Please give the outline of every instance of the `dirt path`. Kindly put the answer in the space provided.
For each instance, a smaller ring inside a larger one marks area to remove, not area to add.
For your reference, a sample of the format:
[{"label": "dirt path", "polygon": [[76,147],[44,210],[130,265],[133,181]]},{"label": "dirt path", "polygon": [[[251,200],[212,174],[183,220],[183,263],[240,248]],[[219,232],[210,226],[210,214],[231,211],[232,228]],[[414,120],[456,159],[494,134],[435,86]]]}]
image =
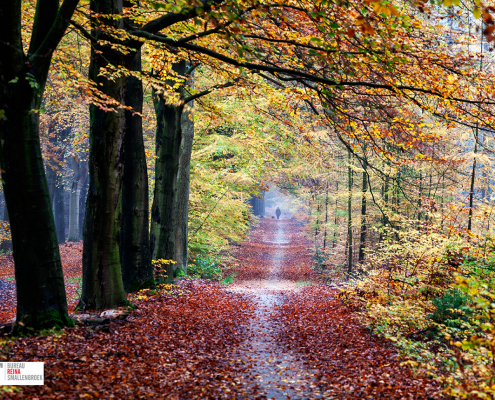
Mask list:
[{"label": "dirt path", "polygon": [[257,382],[250,389],[251,393],[272,399],[305,398],[321,398],[321,392],[314,372],[306,367],[296,353],[278,344],[280,327],[274,317],[283,300],[280,294],[286,291],[297,291],[299,286],[310,283],[311,279],[318,280],[305,265],[309,265],[306,242],[303,237],[298,223],[287,219],[281,220],[271,220],[265,219],[252,236],[251,241],[243,244],[238,256],[242,261],[242,267],[234,285],[228,291],[242,293],[250,297],[255,307],[255,312],[249,323],[248,338],[238,350],[239,357],[247,363]]},{"label": "dirt path", "polygon": [[248,363],[257,380],[256,390],[265,398],[275,399],[312,398],[353,399],[427,399],[435,397],[436,388],[432,381],[423,377],[415,377],[408,368],[400,365],[395,349],[372,335],[354,319],[352,313],[335,296],[337,292],[318,282],[318,277],[311,268],[311,260],[308,251],[310,244],[304,238],[301,223],[288,219],[263,219],[257,229],[252,233],[251,240],[242,245],[236,256],[241,262],[239,275],[234,286],[230,290],[250,296],[255,306],[255,313],[249,322],[249,338],[240,346],[239,356]]}]

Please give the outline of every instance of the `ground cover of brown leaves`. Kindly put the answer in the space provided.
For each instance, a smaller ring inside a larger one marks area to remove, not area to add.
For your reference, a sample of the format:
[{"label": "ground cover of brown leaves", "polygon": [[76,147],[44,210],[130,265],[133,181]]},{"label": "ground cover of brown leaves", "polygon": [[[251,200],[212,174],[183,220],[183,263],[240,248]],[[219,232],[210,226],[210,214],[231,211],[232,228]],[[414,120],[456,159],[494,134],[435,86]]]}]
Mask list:
[{"label": "ground cover of brown leaves", "polygon": [[[285,290],[277,290],[278,300],[270,317],[277,334],[277,344],[293,354],[297,360],[302,360],[307,370],[313,373],[322,397],[336,399],[418,399],[439,398],[437,385],[429,378],[422,376],[414,376],[413,371],[398,359],[396,349],[390,344],[373,335],[357,321],[351,310],[336,297],[337,291],[323,284],[312,267],[311,256],[308,250],[311,244],[305,239],[303,223],[294,220],[262,220],[248,243],[244,243],[236,254],[240,261],[237,285],[245,284],[252,287],[257,282],[269,283],[279,280]],[[299,381],[307,380],[306,385],[313,384],[302,371],[298,371]]]},{"label": "ground cover of brown leaves", "polygon": [[7,354],[2,353],[2,360],[45,361],[45,386],[26,386],[17,394],[4,394],[4,398],[68,399],[76,398],[157,399],[165,398],[172,399],[238,398],[243,396],[243,390],[238,377],[248,375],[243,372],[245,365],[231,356],[231,350],[244,339],[244,324],[250,313],[250,304],[239,294],[227,293],[217,284],[192,284],[189,294],[176,298],[166,295],[153,295],[148,292],[140,292],[141,299],[136,301],[138,307],[127,320],[112,322],[108,332],[82,327],[67,330],[63,336],[35,337],[15,340]]},{"label": "ground cover of brown leaves", "polygon": [[325,385],[325,394],[335,399],[419,399],[440,398],[438,394],[438,384],[424,376],[414,376],[412,370],[401,363],[393,346],[374,336],[364,327],[357,322],[350,309],[335,297],[336,292],[323,286],[308,286],[295,293],[286,293],[283,304],[279,309],[277,317],[282,327],[279,340],[289,348],[305,355],[304,359],[309,368],[319,371],[319,380]]},{"label": "ground cover of brown leaves", "polygon": [[[179,284],[184,295],[175,298],[168,293],[141,292],[132,298],[138,308],[125,321],[113,321],[107,329],[80,327],[66,330],[64,335],[16,339],[0,351],[1,361],[45,361],[45,386],[24,386],[19,393],[0,393],[1,398],[70,399],[74,398],[159,399],[287,399],[291,398],[370,399],[422,399],[435,398],[437,389],[432,381],[422,376],[415,377],[412,371],[399,360],[392,345],[379,339],[357,322],[350,309],[335,297],[336,292],[321,283],[318,274],[311,269],[310,243],[305,239],[303,223],[289,219],[276,220],[264,219],[252,233],[251,239],[238,248],[236,268],[238,272],[235,284],[225,288],[215,283],[183,281]],[[64,262],[64,270],[80,278],[80,264]],[[67,253],[76,254],[74,248],[68,248]],[[0,267],[0,275],[7,270]]]},{"label": "ground cover of brown leaves", "polygon": [[[82,242],[75,242],[60,245],[60,252],[64,275],[66,294],[68,301],[68,311],[72,311],[77,304],[80,294],[82,286]],[[15,274],[13,258],[11,254],[0,254],[0,281],[6,284],[0,286],[0,323],[5,323],[13,321],[16,315],[16,303]]]}]

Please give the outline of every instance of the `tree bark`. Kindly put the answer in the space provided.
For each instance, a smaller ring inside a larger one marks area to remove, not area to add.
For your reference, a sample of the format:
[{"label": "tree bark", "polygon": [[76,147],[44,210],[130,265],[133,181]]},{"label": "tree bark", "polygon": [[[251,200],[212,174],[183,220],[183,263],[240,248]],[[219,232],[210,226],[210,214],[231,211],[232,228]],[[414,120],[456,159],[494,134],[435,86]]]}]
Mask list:
[{"label": "tree bark", "polygon": [[[164,259],[177,261],[176,250],[176,242],[182,236],[176,237],[177,232],[185,228],[183,224],[181,228],[176,227],[182,217],[184,217],[184,211],[188,211],[185,202],[186,198],[184,192],[187,182],[187,200],[189,188],[189,172],[190,152],[187,158],[187,145],[192,143],[193,129],[184,140],[182,127],[184,104],[170,104],[155,94],[154,103],[157,122],[156,141],[156,150],[155,185],[151,217],[150,246],[153,260]],[[187,65],[184,60],[173,65],[173,71],[180,77],[184,77],[187,71]],[[172,282],[175,268],[173,264],[168,264],[166,272],[166,282]],[[181,162],[181,155],[183,169],[179,183],[179,166]],[[183,99],[183,85],[178,90],[179,97]],[[175,214],[181,208],[181,215]],[[179,233],[184,237],[184,231]],[[179,190],[178,184],[182,185]]]},{"label": "tree bark", "polygon": [[192,109],[194,103],[190,102],[185,106],[181,119],[182,135],[179,152],[179,161],[177,177],[177,194],[174,203],[174,214],[178,217],[174,229],[175,242],[174,247],[174,259],[177,263],[174,267],[180,268],[187,274],[188,254],[188,221],[190,177],[190,163],[192,151],[194,135],[194,123]]},{"label": "tree bark", "polygon": [[348,259],[348,271],[349,275],[352,271],[353,261],[353,246],[352,223],[352,179],[351,158],[351,154],[349,150],[348,155],[348,213],[348,251],[347,255]]},{"label": "tree bark", "polygon": [[80,196],[79,201],[79,237],[83,238],[83,231],[85,216],[85,208],[87,195],[89,184],[89,164],[88,167],[88,171],[86,172],[86,176],[83,178],[84,182],[82,187]]},{"label": "tree bark", "polygon": [[362,177],[362,190],[361,213],[361,228],[360,239],[359,254],[358,261],[361,262],[364,260],[364,253],[366,240],[367,230],[366,222],[367,202],[367,198],[366,198],[368,182],[367,179],[367,166],[366,161],[363,166],[364,169]]},{"label": "tree bark", "polygon": [[63,177],[61,173],[56,174],[55,181],[54,195],[53,204],[55,223],[56,228],[57,240],[59,244],[65,243],[66,235],[65,202],[65,190],[64,186]]},{"label": "tree bark", "polygon": [[328,179],[327,177],[326,184],[325,204],[325,221],[323,239],[323,249],[327,248],[326,247],[327,235],[328,215],[328,200],[329,202],[328,190],[329,186],[328,185]]},{"label": "tree bark", "polygon": [[23,321],[25,325],[37,328],[72,324],[68,318],[64,281],[49,192],[41,152],[39,132],[39,111],[53,51],[62,37],[77,4],[77,0],[66,0],[59,11],[57,1],[38,3],[28,54],[24,54],[21,36],[21,0],[13,0],[0,3],[0,13],[2,20],[0,27],[0,95],[0,106],[3,116],[0,126],[0,165],[5,196],[11,224],[17,293],[17,321]]},{"label": "tree bark", "polygon": [[[125,115],[126,123],[124,145],[125,160],[124,165],[124,174],[122,188],[122,214],[120,240],[120,251],[124,289],[128,293],[154,285],[153,272],[151,261],[149,238],[149,201],[147,168],[142,123],[142,117],[133,113],[135,112],[142,113],[143,101],[143,89],[142,80],[132,76],[127,81],[126,105],[132,107],[134,112],[126,111]],[[141,71],[141,55],[140,50],[134,59],[131,67],[132,71]]]},{"label": "tree bark", "polygon": [[68,242],[77,242],[81,240],[79,223],[80,221],[80,204],[81,190],[87,178],[89,166],[87,161],[80,160],[73,158],[72,163],[73,175],[70,195],[69,208],[69,227]]},{"label": "tree bark", "polygon": [[475,156],[473,163],[471,178],[470,186],[469,199],[469,204],[468,225],[467,230],[470,231],[472,230],[473,209],[474,203],[474,192],[476,172],[476,155],[477,151],[478,133],[478,127],[476,127],[475,136],[474,152]]},{"label": "tree bark", "polygon": [[[123,109],[112,106],[110,111],[106,111],[94,105],[90,105],[89,189],[86,204],[86,214],[83,235],[83,287],[79,307],[90,309],[103,309],[124,303],[126,299],[122,277],[119,247],[120,214],[119,201],[121,191],[123,170],[123,149],[125,118]],[[89,72],[90,79],[109,97],[121,104],[125,104],[126,78],[122,75],[108,79],[99,73],[108,65],[129,67],[135,54],[126,56],[110,46],[103,44],[93,44],[91,50],[91,60]],[[90,3],[91,11],[97,15],[101,14],[118,16],[122,14],[122,3],[118,0],[108,0],[96,1]],[[95,25],[101,24],[123,28],[123,20],[118,18],[94,20]],[[102,28],[92,30],[93,35],[101,40],[113,40],[107,36]]]}]

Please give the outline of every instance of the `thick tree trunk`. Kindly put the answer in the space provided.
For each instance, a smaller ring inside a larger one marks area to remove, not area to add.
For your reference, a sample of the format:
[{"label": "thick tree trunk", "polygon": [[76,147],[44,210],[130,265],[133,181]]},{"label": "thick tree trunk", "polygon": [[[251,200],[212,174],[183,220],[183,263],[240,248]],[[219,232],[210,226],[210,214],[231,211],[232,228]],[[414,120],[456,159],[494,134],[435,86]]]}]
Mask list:
[{"label": "thick tree trunk", "polygon": [[58,13],[58,1],[45,4],[46,8],[37,7],[28,55],[24,55],[21,34],[21,1],[0,2],[0,13],[2,20],[0,28],[0,106],[4,116],[0,126],[0,169],[11,226],[17,295],[17,321],[23,321],[25,326],[44,327],[69,324],[63,275],[47,181],[45,174],[40,144],[39,129],[39,110],[52,55],[68,24],[78,1],[66,1],[62,10]]},{"label": "thick tree trunk", "polygon": [[[150,247],[153,260],[163,259],[177,261],[175,254],[176,245],[175,228],[180,216],[175,214],[178,191],[178,177],[180,157],[180,149],[182,141],[182,121],[183,105],[168,104],[155,94],[154,103],[157,122],[156,139],[156,151],[155,184],[153,202],[151,214]],[[173,65],[173,70],[180,76],[185,76],[187,63],[183,61]],[[166,272],[166,282],[174,281],[174,264],[168,264]]]},{"label": "thick tree trunk", "polygon": [[[108,112],[92,104],[90,111],[89,189],[86,205],[86,214],[83,235],[83,286],[80,307],[90,309],[102,309],[125,303],[126,297],[123,285],[119,249],[120,211],[119,207],[123,170],[123,148],[125,117],[123,109],[112,106]],[[92,45],[91,62],[89,76],[106,95],[121,104],[125,103],[126,80],[124,76],[114,77],[111,81],[100,74],[101,70],[110,64],[117,66],[129,66],[128,57],[106,45]],[[91,1],[91,10],[97,14],[122,15],[122,3],[116,0]],[[104,19],[94,23],[102,23],[102,21],[122,27],[123,19]],[[102,40],[109,39],[105,35],[105,30],[93,30],[93,34]]]},{"label": "thick tree trunk", "polygon": [[188,252],[188,221],[190,177],[190,163],[192,151],[194,135],[194,122],[191,110],[193,106],[192,102],[186,106],[181,118],[182,134],[179,152],[179,161],[177,177],[177,192],[174,203],[174,213],[177,219],[174,229],[175,242],[174,245],[174,259],[177,263],[175,268],[180,268],[187,274]]},{"label": "thick tree trunk", "polygon": [[[67,308],[64,282],[47,182],[46,181],[39,142],[38,121],[38,114],[30,111],[36,107],[36,100],[26,101],[27,93],[23,92],[22,99],[12,99],[11,105],[18,102],[16,109],[12,109],[8,115],[9,121],[0,126],[2,162],[2,177],[10,220],[13,244],[13,253],[16,269],[15,273],[18,296],[17,309],[18,321],[28,314],[36,318],[41,316],[47,310],[54,310],[64,317],[67,313]],[[27,102],[23,110],[20,103]]]},{"label": "thick tree trunk", "polygon": [[[154,285],[153,272],[151,261],[149,238],[149,201],[147,168],[141,116],[135,115],[129,111],[125,112],[126,124],[124,146],[125,150],[124,173],[122,188],[122,208],[120,242],[120,250],[124,288],[127,293]],[[132,76],[127,81],[127,95],[126,105],[131,107],[136,112],[142,113],[143,99],[143,88],[142,81]],[[133,62],[131,69],[135,71],[141,71],[141,55],[139,51]]]},{"label": "thick tree trunk", "polygon": [[4,106],[8,120],[0,124],[1,146],[1,162],[2,178],[11,225],[13,244],[13,253],[16,269],[16,283],[18,296],[17,311],[18,321],[28,314],[34,317],[42,317],[43,312],[51,309],[65,316],[67,311],[64,282],[47,182],[44,171],[39,138],[39,125],[38,114],[30,111],[39,105],[39,94],[35,93],[28,84],[20,81],[17,85],[9,84],[13,90]]},{"label": "thick tree trunk", "polygon": [[[163,259],[170,260],[174,259],[175,240],[173,228],[176,222],[176,216],[173,212],[174,199],[177,189],[176,185],[177,181],[178,161],[181,132],[181,109],[173,105],[169,105],[160,100],[155,100],[155,109],[157,117],[156,150],[155,185],[151,215],[150,246],[153,260]],[[172,282],[174,269],[173,264],[168,264],[166,273],[168,282]]]}]

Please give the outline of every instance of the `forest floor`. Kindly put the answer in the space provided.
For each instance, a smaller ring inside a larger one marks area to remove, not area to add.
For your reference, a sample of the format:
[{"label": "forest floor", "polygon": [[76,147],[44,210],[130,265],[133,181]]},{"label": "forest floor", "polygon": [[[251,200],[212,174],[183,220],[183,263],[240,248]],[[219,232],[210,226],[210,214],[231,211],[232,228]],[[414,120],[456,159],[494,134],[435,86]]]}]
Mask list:
[{"label": "forest floor", "polygon": [[[202,281],[183,280],[169,292],[144,291],[133,297],[133,301],[138,307],[126,320],[112,322],[106,330],[79,326],[57,335],[24,338],[9,342],[1,349],[0,358],[4,361],[45,361],[45,385],[20,387],[20,392],[0,393],[1,398],[71,399],[76,398],[227,399],[418,399],[439,398],[434,381],[416,375],[398,359],[394,347],[372,335],[354,319],[352,312],[336,298],[336,291],[320,282],[319,277],[311,268],[310,243],[304,238],[303,223],[290,219],[265,219],[251,233],[251,239],[237,247],[236,282],[228,286]],[[15,305],[2,305],[2,319],[15,315]],[[0,266],[0,278],[10,278]]]}]

